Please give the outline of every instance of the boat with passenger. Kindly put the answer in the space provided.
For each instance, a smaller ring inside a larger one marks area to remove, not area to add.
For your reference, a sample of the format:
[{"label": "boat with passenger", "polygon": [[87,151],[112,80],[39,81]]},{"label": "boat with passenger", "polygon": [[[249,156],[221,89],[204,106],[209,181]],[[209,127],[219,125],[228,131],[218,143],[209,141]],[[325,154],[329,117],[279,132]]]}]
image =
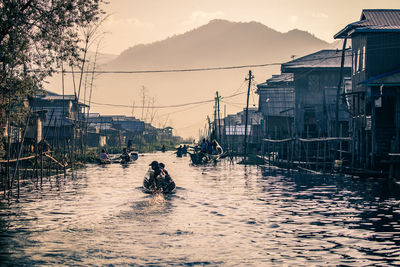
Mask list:
[{"label": "boat with passenger", "polygon": [[153,161],[150,165],[149,169],[145,175],[143,183],[144,192],[153,194],[160,193],[166,194],[174,191],[176,187],[175,183],[165,168],[165,165],[162,163],[158,163],[157,161]]},{"label": "boat with passenger", "polygon": [[[189,153],[192,163],[196,165],[206,164],[210,163],[214,163],[218,161],[222,155],[223,154],[223,150],[216,140],[213,140],[210,147],[210,145],[204,145],[205,143],[205,139],[204,139],[202,144],[198,146],[192,147],[193,151],[193,152]],[[208,147],[209,149],[206,148]]]}]

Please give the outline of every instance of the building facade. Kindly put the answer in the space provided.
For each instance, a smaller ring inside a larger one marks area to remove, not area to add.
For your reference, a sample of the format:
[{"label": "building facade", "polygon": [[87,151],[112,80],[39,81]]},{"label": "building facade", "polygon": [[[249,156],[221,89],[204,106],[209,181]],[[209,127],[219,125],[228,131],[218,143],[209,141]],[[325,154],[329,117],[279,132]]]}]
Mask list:
[{"label": "building facade", "polygon": [[351,109],[354,127],[353,163],[359,167],[384,170],[388,170],[389,166],[387,162],[398,161],[399,157],[395,154],[400,152],[400,10],[369,9],[363,10],[359,21],[349,24],[335,35],[336,39],[343,39],[351,41],[352,53],[352,70],[351,74],[352,84],[351,100],[353,104]]},{"label": "building facade", "polygon": [[[348,107],[341,96],[337,104],[337,94],[343,95],[344,90],[342,85],[338,90],[339,81],[345,77],[349,77],[351,72],[351,50],[345,50],[345,58],[344,67],[341,69],[341,59],[342,51],[336,50],[322,50],[294,60],[281,65],[281,69],[282,73],[292,73],[295,95],[294,120],[294,136],[307,138],[316,137],[325,137],[334,136],[336,127],[341,128],[341,135],[347,135],[348,129]],[[336,105],[338,105],[338,122],[336,122]]]}]

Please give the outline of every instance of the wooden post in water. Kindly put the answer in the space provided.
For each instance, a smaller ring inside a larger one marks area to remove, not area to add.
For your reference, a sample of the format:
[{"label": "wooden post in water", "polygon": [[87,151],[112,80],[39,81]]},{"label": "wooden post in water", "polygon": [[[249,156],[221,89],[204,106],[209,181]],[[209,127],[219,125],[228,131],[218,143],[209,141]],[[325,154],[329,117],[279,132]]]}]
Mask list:
[{"label": "wooden post in water", "polygon": [[218,112],[217,110],[218,118],[218,134],[219,138],[218,142],[222,142],[222,134],[221,129],[220,112],[220,97],[217,90],[216,95],[217,102],[217,106]]}]

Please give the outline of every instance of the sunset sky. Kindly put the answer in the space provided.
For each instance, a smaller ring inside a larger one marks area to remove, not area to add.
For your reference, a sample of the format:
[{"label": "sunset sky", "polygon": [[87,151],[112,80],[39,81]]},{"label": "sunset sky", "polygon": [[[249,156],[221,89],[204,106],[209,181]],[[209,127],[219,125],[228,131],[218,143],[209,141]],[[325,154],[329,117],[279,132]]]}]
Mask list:
[{"label": "sunset sky", "polygon": [[104,26],[106,33],[101,49],[103,53],[118,54],[130,46],[141,43],[147,43],[164,39],[175,34],[179,34],[205,24],[209,21],[216,18],[242,22],[255,21],[260,22],[276,30],[283,32],[296,28],[310,32],[319,38],[329,42],[333,41],[332,36],[348,23],[358,20],[362,9],[380,8],[384,9],[393,8],[400,8],[400,0],[339,0],[333,1],[327,0],[197,0],[112,0],[104,9],[110,16]]}]

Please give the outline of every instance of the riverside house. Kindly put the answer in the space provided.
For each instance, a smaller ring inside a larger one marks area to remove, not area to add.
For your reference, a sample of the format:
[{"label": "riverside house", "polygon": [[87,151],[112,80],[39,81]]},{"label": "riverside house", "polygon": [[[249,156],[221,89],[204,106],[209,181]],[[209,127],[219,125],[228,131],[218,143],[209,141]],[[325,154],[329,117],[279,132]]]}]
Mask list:
[{"label": "riverside house", "polygon": [[337,33],[333,38],[351,41],[352,67],[351,75],[352,81],[351,98],[353,104],[351,109],[353,125],[353,136],[354,142],[352,154],[353,165],[357,167],[373,169],[386,172],[390,170],[392,175],[400,177],[400,168],[399,164],[400,154],[400,9],[368,9],[362,11],[360,20],[349,24]]},{"label": "riverside house", "polygon": [[[336,125],[336,118],[335,114],[336,108],[336,99],[340,77],[340,72],[343,71],[343,77],[349,77],[351,73],[351,51],[346,49],[344,67],[341,71],[341,57],[342,51],[336,50],[322,50],[291,61],[281,65],[281,69],[282,73],[293,73],[295,96],[294,123],[294,136],[307,138],[318,137],[326,137],[333,136]],[[348,108],[345,101],[339,101],[339,123],[342,130],[342,136],[346,136],[348,131]],[[340,87],[340,94],[344,94],[344,89]]]},{"label": "riverside house", "polygon": [[257,87],[257,92],[259,95],[259,110],[263,117],[263,121],[262,125],[265,138],[281,139],[291,137],[293,132],[294,110],[294,104],[295,96],[294,92],[293,75],[292,73],[285,73],[280,75],[274,75],[264,83],[258,84]]}]

